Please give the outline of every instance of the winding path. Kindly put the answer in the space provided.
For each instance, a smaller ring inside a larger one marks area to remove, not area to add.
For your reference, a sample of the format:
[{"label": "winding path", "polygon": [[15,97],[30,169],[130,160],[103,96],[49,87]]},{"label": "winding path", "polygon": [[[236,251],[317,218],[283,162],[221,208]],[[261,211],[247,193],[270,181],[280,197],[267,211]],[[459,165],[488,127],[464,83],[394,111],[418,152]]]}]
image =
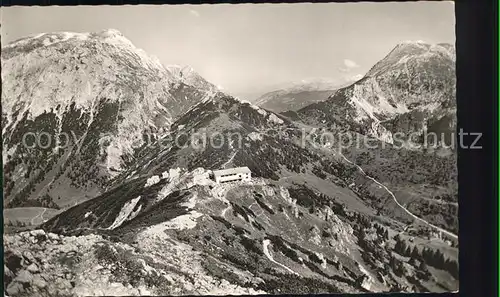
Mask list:
[{"label": "winding path", "polygon": [[228,160],[228,161],[223,164],[222,167],[222,168],[226,168],[226,167],[229,163],[233,161],[234,158],[238,152],[238,150],[236,150]]},{"label": "winding path", "polygon": [[264,239],[262,245],[263,243],[263,251],[267,258],[272,262],[278,265],[291,273],[295,274],[296,275],[300,275],[288,267],[274,260],[268,249],[269,243],[270,245],[270,240],[268,239]]},{"label": "winding path", "polygon": [[226,213],[231,207],[231,205],[227,206],[221,213],[221,217],[225,218]]},{"label": "winding path", "polygon": [[368,178],[387,191],[390,195],[396,204],[402,209],[409,215],[416,220],[421,222],[428,226],[429,226],[435,229],[440,232],[445,234],[453,238],[454,239],[458,239],[458,236],[455,234],[439,227],[434,225],[410,212],[406,207],[399,203],[395,196],[393,192],[388,189],[387,187],[376,180],[372,177],[366,174],[362,168],[358,165],[349,160],[341,153],[339,153],[342,158],[347,162],[355,166],[362,174]]},{"label": "winding path", "polygon": [[[382,184],[372,177],[366,174],[362,168],[358,165],[349,160],[343,155],[341,151],[338,151],[339,155],[348,163],[353,165],[365,176],[387,191],[398,206],[409,215],[416,220],[421,222],[430,227],[433,228],[443,234],[445,234],[452,238],[456,240],[459,239],[457,235],[451,232],[432,224],[410,212],[406,207],[399,203],[395,196],[393,192],[389,190],[386,186]],[[300,125],[314,130],[318,128],[316,128],[311,126],[304,123],[301,123]],[[377,126],[380,121],[377,120]]]},{"label": "winding path", "polygon": [[39,224],[43,223],[44,221],[43,215],[44,215],[47,210],[47,208],[43,208],[43,211],[41,212],[36,216],[31,219],[31,225],[35,225],[35,219],[40,218],[41,218],[41,222]]}]

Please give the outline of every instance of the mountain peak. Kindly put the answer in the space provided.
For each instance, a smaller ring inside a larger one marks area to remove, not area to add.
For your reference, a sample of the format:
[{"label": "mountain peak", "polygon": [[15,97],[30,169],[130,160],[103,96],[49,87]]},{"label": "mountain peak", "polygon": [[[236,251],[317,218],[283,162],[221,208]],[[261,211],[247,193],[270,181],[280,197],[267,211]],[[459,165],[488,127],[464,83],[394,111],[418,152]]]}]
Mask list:
[{"label": "mountain peak", "polygon": [[407,44],[417,44],[415,45],[424,44],[428,44],[425,41],[421,40],[407,40],[400,42],[400,45]]},{"label": "mountain peak", "polygon": [[411,53],[409,52],[415,53],[421,51],[427,51],[430,46],[431,45],[421,40],[413,41],[409,40],[407,41],[403,41],[396,45],[393,49],[388,55],[389,56],[394,53],[402,51]]},{"label": "mountain peak", "polygon": [[172,75],[177,76],[183,78],[185,78],[196,74],[195,70],[190,66],[186,65],[169,65],[165,67],[167,68],[167,69]]},{"label": "mountain peak", "polygon": [[99,32],[68,32],[62,31],[41,33],[24,37],[16,40],[4,46],[4,49],[27,47],[32,48],[46,46],[50,46],[57,43],[64,42],[75,41],[98,40],[105,43],[112,44],[112,45],[134,47],[131,41],[124,36],[121,32],[115,29],[106,29]]},{"label": "mountain peak", "polygon": [[104,36],[118,36],[122,37],[124,36],[119,30],[111,28],[107,28],[109,29],[105,29],[99,32],[98,34]]},{"label": "mountain peak", "polygon": [[115,29],[106,29],[96,33],[91,33],[90,35],[110,44],[119,45],[133,46],[132,42],[128,39],[119,31]]},{"label": "mountain peak", "polygon": [[409,40],[408,41],[404,41],[396,45],[393,49],[388,55],[389,56],[397,52],[404,51],[408,53],[417,53],[420,51],[425,51],[440,50],[444,49],[448,50],[454,49],[454,45],[450,43],[441,43],[433,44],[420,40],[413,41]]},{"label": "mountain peak", "polygon": [[216,91],[218,88],[214,85],[206,80],[190,66],[186,65],[180,66],[182,65],[170,65],[165,67],[170,74],[179,81],[184,83],[184,84],[192,86],[201,89],[209,91]]},{"label": "mountain peak", "polygon": [[420,41],[406,41],[398,44],[380,61],[369,70],[366,76],[375,76],[381,73],[385,73],[389,69],[395,67],[403,67],[410,60],[415,60],[424,61],[432,57],[442,57],[451,61],[455,61],[455,50],[453,45],[444,43],[435,44],[431,44]]}]

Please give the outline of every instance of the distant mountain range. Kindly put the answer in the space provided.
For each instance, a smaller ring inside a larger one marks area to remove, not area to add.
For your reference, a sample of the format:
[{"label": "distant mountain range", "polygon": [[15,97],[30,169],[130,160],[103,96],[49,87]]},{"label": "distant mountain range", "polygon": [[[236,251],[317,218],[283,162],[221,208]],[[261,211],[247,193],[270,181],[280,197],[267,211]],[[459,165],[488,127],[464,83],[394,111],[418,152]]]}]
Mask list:
[{"label": "distant mountain range", "polygon": [[293,83],[283,88],[265,93],[254,100],[255,104],[264,108],[275,112],[294,111],[298,110],[310,104],[324,100],[334,93],[335,90],[349,85],[359,78],[361,78],[356,76],[351,78],[340,81],[325,79],[306,79],[296,83]]},{"label": "distant mountain range", "polygon": [[[21,216],[23,206],[36,216],[26,222],[44,222],[35,226],[8,226],[5,237],[5,287],[7,296],[142,295],[359,293],[364,292],[437,292],[458,290],[458,233],[457,174],[455,154],[395,147],[396,132],[453,131],[455,123],[455,65],[453,45],[400,44],[358,81],[338,86],[325,81],[307,82],[264,96],[258,105],[224,93],[187,66],[165,66],[135,47],[116,29],[96,33],[48,33],[21,39],[2,48],[2,126],[4,165],[4,206]],[[322,132],[327,130],[342,132],[379,145],[375,148],[348,146],[342,150],[322,145]],[[209,178],[213,170],[247,165],[252,173],[252,181],[218,184]],[[68,144],[58,141],[46,142],[45,138],[64,140],[64,134],[78,141]],[[38,213],[33,207],[49,208]]]}]

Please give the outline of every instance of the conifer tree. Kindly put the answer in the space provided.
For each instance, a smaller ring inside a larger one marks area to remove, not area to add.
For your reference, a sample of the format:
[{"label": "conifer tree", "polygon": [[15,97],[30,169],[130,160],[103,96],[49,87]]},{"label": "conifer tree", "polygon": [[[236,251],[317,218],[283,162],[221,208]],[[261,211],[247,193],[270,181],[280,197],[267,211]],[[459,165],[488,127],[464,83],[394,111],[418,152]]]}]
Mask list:
[{"label": "conifer tree", "polygon": [[404,255],[407,256],[411,256],[412,251],[410,246],[407,246],[404,252]]},{"label": "conifer tree", "polygon": [[414,259],[419,259],[420,257],[420,256],[417,246],[415,245],[412,251],[411,256],[412,257],[416,258]]},{"label": "conifer tree", "polygon": [[424,272],[428,270],[427,263],[426,265],[425,261],[421,261],[419,266],[419,270],[424,271]]}]

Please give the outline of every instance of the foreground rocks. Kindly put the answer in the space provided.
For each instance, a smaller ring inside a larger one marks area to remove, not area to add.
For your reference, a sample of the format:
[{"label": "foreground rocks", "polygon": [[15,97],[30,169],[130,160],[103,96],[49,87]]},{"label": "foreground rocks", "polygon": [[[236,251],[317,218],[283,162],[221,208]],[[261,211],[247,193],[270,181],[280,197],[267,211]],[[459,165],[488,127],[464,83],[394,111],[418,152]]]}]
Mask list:
[{"label": "foreground rocks", "polygon": [[[46,233],[42,230],[34,230],[19,233],[14,235],[4,235],[5,264],[4,269],[4,294],[11,297],[48,296],[104,296],[179,295],[202,293],[219,294],[253,294],[252,290],[235,286],[224,281],[199,283],[205,278],[200,272],[200,277],[193,279],[191,283],[187,281],[185,275],[180,282],[175,272],[168,271],[169,264],[155,259],[145,250],[140,250],[124,243],[110,242],[99,235],[71,236],[67,237],[51,233]],[[201,292],[196,291],[203,288]]]}]

